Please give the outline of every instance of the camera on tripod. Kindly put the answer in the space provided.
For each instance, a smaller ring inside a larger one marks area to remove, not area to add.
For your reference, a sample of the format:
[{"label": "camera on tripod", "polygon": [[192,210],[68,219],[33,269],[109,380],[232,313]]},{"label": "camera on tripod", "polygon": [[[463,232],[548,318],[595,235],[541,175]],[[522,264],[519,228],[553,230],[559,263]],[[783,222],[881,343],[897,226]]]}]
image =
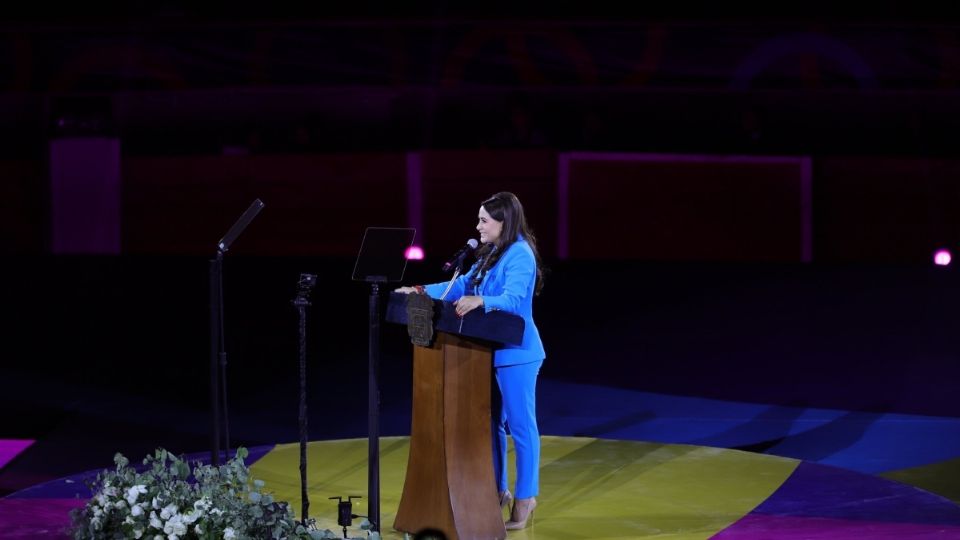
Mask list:
[{"label": "camera on tripod", "polygon": [[316,285],[317,279],[317,275],[311,274],[301,273],[298,285],[298,289],[300,293],[304,293],[308,294]]},{"label": "camera on tripod", "polygon": [[309,301],[309,296],[312,289],[316,286],[317,280],[317,275],[313,274],[301,273],[298,283],[298,290],[295,299],[291,302],[296,306],[301,307],[311,305]]}]

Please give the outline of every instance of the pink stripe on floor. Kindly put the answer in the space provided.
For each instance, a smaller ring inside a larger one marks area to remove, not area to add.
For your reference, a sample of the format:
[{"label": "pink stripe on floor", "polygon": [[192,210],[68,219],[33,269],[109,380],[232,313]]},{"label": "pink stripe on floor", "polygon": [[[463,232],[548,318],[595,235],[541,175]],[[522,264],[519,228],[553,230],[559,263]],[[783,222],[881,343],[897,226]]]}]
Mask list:
[{"label": "pink stripe on floor", "polygon": [[746,516],[723,531],[713,536],[711,540],[891,540],[960,539],[960,527],[934,524],[920,524],[810,517],[778,516],[752,514]]},{"label": "pink stripe on floor", "polygon": [[66,539],[71,537],[66,533],[71,523],[69,513],[72,509],[85,505],[86,501],[79,499],[8,499],[0,499],[0,539]]},{"label": "pink stripe on floor", "polygon": [[0,439],[0,468],[2,468],[11,461],[18,455],[25,450],[35,442],[34,440],[8,439]]}]

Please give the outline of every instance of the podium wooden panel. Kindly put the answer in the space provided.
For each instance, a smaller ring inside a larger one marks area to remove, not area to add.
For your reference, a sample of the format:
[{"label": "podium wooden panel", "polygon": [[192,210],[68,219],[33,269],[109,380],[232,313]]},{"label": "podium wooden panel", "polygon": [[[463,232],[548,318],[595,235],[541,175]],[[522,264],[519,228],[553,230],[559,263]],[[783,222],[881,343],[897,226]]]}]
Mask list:
[{"label": "podium wooden panel", "polygon": [[492,425],[490,407],[492,352],[489,347],[454,335],[441,332],[431,347],[414,347],[413,373],[414,383],[410,453],[405,484],[394,526],[397,530],[413,533],[429,528],[440,530],[450,539],[504,539],[506,534],[498,502],[492,462]]},{"label": "podium wooden panel", "polygon": [[[451,303],[437,301],[434,305],[434,325],[436,336],[430,347],[413,346],[413,403],[410,452],[405,482],[394,525],[394,529],[415,534],[426,529],[440,530],[450,540],[485,540],[506,538],[506,531],[498,501],[493,469],[491,404],[493,347],[503,343],[520,344],[524,326],[522,318],[504,312],[476,310],[459,320]],[[406,325],[405,295],[392,294],[387,310],[387,321]]]}]

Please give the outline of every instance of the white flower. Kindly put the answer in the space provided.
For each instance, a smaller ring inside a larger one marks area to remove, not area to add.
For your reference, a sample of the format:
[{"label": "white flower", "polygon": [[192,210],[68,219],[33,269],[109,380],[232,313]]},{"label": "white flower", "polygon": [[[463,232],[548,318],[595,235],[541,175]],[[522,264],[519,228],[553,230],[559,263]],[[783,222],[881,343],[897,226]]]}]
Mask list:
[{"label": "white flower", "polygon": [[161,507],[159,500],[158,502],[158,497],[154,497],[152,500],[152,508],[156,509],[160,509]]},{"label": "white flower", "polygon": [[125,524],[129,524],[131,525],[135,523],[131,516],[127,515],[123,522]]},{"label": "white flower", "polygon": [[135,485],[128,489],[126,493],[126,498],[127,502],[131,505],[135,504],[140,494],[144,494],[147,493],[147,489],[145,485]]},{"label": "white flower", "polygon": [[136,539],[140,539],[142,537],[144,530],[138,528],[133,531],[135,540]]},{"label": "white flower", "polygon": [[155,511],[151,511],[149,518],[151,527],[159,530],[163,528],[163,524],[157,516]]},{"label": "white flower", "polygon": [[230,527],[228,527],[224,529],[224,540],[235,540],[236,538],[236,533],[234,529]]},{"label": "white flower", "polygon": [[119,509],[123,509],[126,505],[126,502],[122,500],[119,500],[114,504],[115,508]]},{"label": "white flower", "polygon": [[197,510],[204,511],[210,508],[211,502],[208,497],[205,496],[198,500],[194,504],[194,508]]},{"label": "white flower", "polygon": [[95,517],[91,519],[91,525],[94,530],[99,530],[101,527],[101,523],[99,517]]},{"label": "white flower", "polygon": [[115,497],[117,496],[117,492],[116,488],[109,485],[109,484],[105,483],[103,491],[104,495],[108,496],[109,497]]},{"label": "white flower", "polygon": [[175,504],[170,504],[163,508],[160,514],[160,518],[164,520],[170,519],[170,517],[176,515],[178,510]]},{"label": "white flower", "polygon": [[194,510],[182,515],[184,523],[188,524],[188,525],[193,523],[199,519],[202,515],[202,512]]},{"label": "white flower", "polygon": [[210,511],[210,513],[215,515],[218,516],[222,515],[224,513],[223,510],[222,510],[218,508],[212,508]]},{"label": "white flower", "polygon": [[109,503],[109,501],[107,497],[104,493],[99,493],[96,498],[97,502],[100,506],[106,507]]},{"label": "white flower", "polygon": [[203,535],[203,530],[198,523],[194,528],[194,533],[195,531],[196,535],[201,536]]},{"label": "white flower", "polygon": [[171,517],[164,527],[164,533],[170,536],[171,540],[174,538],[172,537],[186,534],[187,530],[186,526],[182,521],[182,517],[179,513]]},{"label": "white flower", "polygon": [[131,509],[131,515],[135,517],[138,517],[144,514],[144,511],[140,504],[135,504]]}]

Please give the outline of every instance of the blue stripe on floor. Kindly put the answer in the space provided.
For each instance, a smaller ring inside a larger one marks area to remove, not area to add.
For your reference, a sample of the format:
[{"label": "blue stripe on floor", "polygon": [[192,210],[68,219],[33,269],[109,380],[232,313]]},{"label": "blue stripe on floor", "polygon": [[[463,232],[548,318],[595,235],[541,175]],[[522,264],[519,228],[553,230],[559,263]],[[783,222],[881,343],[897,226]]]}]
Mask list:
[{"label": "blue stripe on floor", "polygon": [[542,433],[563,436],[586,436],[616,439],[689,444],[749,450],[829,465],[872,474],[930,464],[960,456],[960,418],[897,414],[882,414],[735,402],[659,394],[598,386],[567,383],[541,379],[538,390],[538,416]]}]

